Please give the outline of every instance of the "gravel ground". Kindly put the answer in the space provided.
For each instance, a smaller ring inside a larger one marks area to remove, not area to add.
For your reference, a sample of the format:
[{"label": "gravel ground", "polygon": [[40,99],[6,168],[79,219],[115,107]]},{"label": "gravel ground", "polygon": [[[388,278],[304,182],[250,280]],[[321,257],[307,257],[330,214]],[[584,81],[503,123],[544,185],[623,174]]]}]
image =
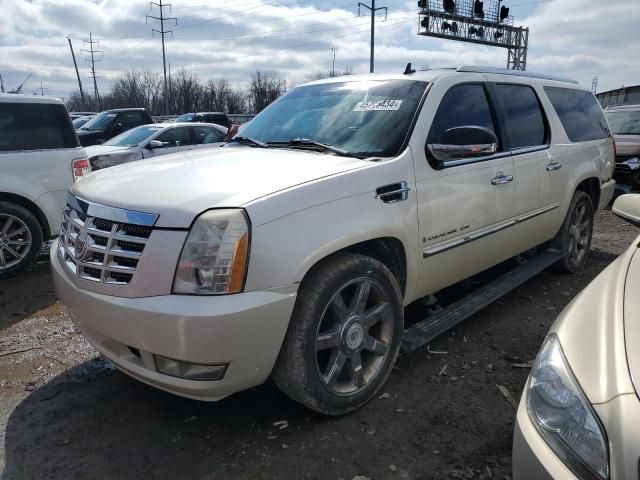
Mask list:
[{"label": "gravel ground", "polygon": [[583,274],[570,276],[544,272],[435,341],[427,348],[401,357],[381,396],[356,413],[341,418],[327,418],[314,414],[285,398],[270,382],[217,403],[203,403],[169,395],[126,377],[97,355],[74,327],[65,308],[57,301],[46,260],[16,279],[0,280],[0,469],[3,478],[214,478],[251,479],[272,478],[351,479],[358,476],[379,479],[511,478],[511,444],[515,412],[496,386],[503,386],[517,401],[529,371],[512,365],[533,359],[551,323],[566,304],[634,240],[638,232],[606,211],[598,216],[591,257]]}]

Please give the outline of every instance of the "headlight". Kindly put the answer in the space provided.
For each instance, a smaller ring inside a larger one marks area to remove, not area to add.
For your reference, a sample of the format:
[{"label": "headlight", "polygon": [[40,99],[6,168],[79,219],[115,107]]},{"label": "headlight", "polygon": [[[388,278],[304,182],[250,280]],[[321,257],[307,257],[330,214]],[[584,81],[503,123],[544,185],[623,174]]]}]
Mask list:
[{"label": "headlight", "polygon": [[545,341],[532,369],[527,387],[527,407],[529,415],[537,429],[548,444],[569,468],[581,479],[609,479],[609,466],[607,440],[601,423],[582,392],[568,365],[556,335],[550,335]]},{"label": "headlight", "polygon": [[173,289],[175,294],[190,294],[207,295],[236,293],[242,291],[246,269],[249,245],[249,225],[244,211],[239,209],[219,209],[205,212],[196,219],[185,242],[177,268]]}]

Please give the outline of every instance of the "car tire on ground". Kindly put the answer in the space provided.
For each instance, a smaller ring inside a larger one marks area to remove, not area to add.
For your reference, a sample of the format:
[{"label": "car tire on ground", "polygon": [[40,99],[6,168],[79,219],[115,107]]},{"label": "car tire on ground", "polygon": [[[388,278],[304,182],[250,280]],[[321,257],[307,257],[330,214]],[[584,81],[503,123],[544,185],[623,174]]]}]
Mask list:
[{"label": "car tire on ground", "polygon": [[0,201],[0,278],[5,278],[19,273],[35,261],[41,249],[43,238],[41,226],[35,216],[27,209],[20,205],[10,202]]},{"label": "car tire on ground", "polygon": [[402,297],[397,281],[386,266],[373,258],[359,254],[337,253],[311,270],[301,285],[286,337],[272,375],[278,387],[289,397],[311,409],[326,415],[341,415],[357,409],[372,399],[388,378],[398,355],[403,333],[403,314]]},{"label": "car tire on ground", "polygon": [[559,250],[565,254],[564,258],[553,265],[553,269],[560,272],[569,273],[577,273],[583,268],[589,253],[592,238],[594,222],[594,208],[590,197],[584,191],[576,191],[573,197],[566,217],[556,237],[551,243],[551,247]]}]

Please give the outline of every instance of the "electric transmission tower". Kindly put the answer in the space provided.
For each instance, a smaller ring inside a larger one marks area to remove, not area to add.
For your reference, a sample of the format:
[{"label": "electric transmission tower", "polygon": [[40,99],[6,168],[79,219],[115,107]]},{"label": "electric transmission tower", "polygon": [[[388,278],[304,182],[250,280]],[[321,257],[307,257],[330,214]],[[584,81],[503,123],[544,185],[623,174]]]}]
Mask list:
[{"label": "electric transmission tower", "polygon": [[97,83],[97,78],[95,70],[95,63],[101,61],[94,58],[98,54],[102,54],[103,51],[94,49],[94,45],[99,45],[99,41],[93,41],[92,36],[91,31],[89,40],[84,40],[84,44],[88,45],[88,49],[85,48],[80,51],[90,54],[90,58],[85,58],[85,61],[91,63],[91,67],[90,76],[93,80],[94,88],[94,108],[98,113],[101,109],[101,103]]},{"label": "electric transmission tower", "polygon": [[384,10],[385,12],[385,21],[388,13],[388,7],[380,7],[376,8],[375,0],[371,0],[371,4],[370,6],[360,2],[358,4],[358,16],[360,16],[360,8],[362,7],[370,10],[371,14],[371,28],[370,51],[370,73],[374,73],[374,62],[375,28],[375,16],[377,11]]},{"label": "electric transmission tower", "polygon": [[146,22],[148,22],[149,18],[156,20],[160,22],[160,30],[156,29],[152,29],[152,36],[154,32],[161,34],[162,44],[163,67],[164,73],[164,93],[165,115],[169,115],[169,93],[167,75],[166,57],[165,50],[165,34],[170,33],[173,37],[173,31],[169,30],[165,30],[164,25],[165,21],[173,21],[175,22],[174,26],[177,26],[177,18],[173,17],[164,17],[164,8],[168,8],[171,12],[171,4],[163,4],[162,0],[159,0],[159,3],[154,2],[150,2],[150,9],[152,9],[155,4],[159,9],[159,17],[150,15],[146,15]]}]

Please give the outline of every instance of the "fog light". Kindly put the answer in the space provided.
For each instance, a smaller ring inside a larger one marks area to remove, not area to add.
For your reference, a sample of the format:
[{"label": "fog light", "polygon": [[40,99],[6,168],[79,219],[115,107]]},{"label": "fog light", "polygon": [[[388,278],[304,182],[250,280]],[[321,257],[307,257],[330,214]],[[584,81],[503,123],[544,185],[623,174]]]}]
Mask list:
[{"label": "fog light", "polygon": [[154,355],[155,364],[158,372],[164,374],[175,377],[192,380],[205,381],[213,381],[222,379],[226,371],[227,365],[211,365],[197,364],[175,360],[160,356]]}]

